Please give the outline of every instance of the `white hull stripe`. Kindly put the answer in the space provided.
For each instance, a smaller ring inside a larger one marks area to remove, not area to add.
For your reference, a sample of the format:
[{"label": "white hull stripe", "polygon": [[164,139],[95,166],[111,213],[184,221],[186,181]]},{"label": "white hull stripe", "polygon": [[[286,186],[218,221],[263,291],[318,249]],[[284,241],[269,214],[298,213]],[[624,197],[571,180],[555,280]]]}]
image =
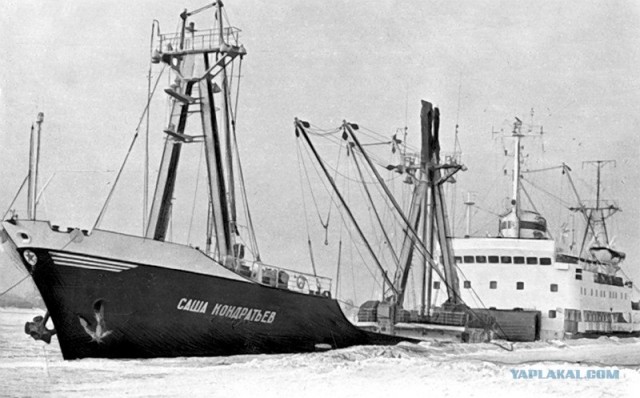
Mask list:
[{"label": "white hull stripe", "polygon": [[63,261],[54,261],[55,264],[58,265],[73,267],[78,268],[88,269],[99,270],[118,273],[122,271],[122,269],[104,268],[106,267],[98,266],[91,266],[78,264],[62,262]]},{"label": "white hull stripe", "polygon": [[117,268],[122,270],[127,269],[134,268],[136,265],[123,265],[122,263],[97,261],[92,259],[75,259],[57,256],[56,254],[52,256],[55,260],[62,261],[71,263],[82,264],[90,264]]},{"label": "white hull stripe", "polygon": [[136,264],[129,263],[115,260],[108,260],[95,258],[82,255],[78,255],[65,253],[56,253],[52,252],[51,257],[56,265],[60,265],[80,268],[102,270],[112,272],[119,272],[130,269],[137,268]]}]

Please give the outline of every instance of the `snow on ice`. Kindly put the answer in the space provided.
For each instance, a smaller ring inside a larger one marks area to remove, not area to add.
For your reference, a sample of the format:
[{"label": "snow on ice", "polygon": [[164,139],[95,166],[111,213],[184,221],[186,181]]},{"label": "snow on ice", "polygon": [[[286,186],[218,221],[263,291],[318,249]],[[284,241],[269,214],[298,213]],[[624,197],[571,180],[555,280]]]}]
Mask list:
[{"label": "snow on ice", "polygon": [[[105,397],[109,396],[268,397],[387,397],[391,396],[470,397],[546,397],[562,395],[580,397],[637,397],[640,390],[640,339],[605,337],[593,340],[583,339],[564,341],[525,343],[466,344],[431,342],[416,344],[404,343],[389,347],[354,347],[321,353],[278,355],[254,355],[208,358],[179,358],[140,360],[111,360],[89,359],[63,362],[55,337],[51,345],[34,341],[22,331],[24,323],[42,310],[0,309],[0,395],[23,396]],[[590,371],[616,377],[587,378]]]}]

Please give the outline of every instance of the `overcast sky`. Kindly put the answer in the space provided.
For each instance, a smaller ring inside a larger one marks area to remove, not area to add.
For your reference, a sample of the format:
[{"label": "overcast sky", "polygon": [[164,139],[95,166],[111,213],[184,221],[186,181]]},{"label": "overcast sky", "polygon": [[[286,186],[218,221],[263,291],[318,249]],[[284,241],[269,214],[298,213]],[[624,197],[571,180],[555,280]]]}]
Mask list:
[{"label": "overcast sky", "polygon": [[[614,226],[615,246],[629,254],[627,271],[640,278],[637,265],[640,218],[638,161],[640,152],[638,104],[640,99],[640,5],[637,1],[292,1],[226,1],[226,10],[233,24],[244,30],[241,39],[248,51],[243,70],[238,130],[248,189],[263,257],[269,262],[295,268],[309,269],[300,196],[292,124],[296,116],[325,127],[336,127],[344,118],[388,135],[407,125],[410,142],[418,146],[420,99],[430,100],[441,108],[444,151],[451,150],[456,122],[468,172],[459,178],[458,195],[472,190],[484,208],[499,212],[510,181],[503,176],[502,141],[492,136],[491,130],[508,129],[515,115],[528,122],[533,107],[535,124],[544,125],[544,139],[525,144],[526,149],[536,150],[544,165],[569,164],[583,181],[593,182],[595,169],[581,166],[584,160],[615,159],[618,167],[605,169],[605,198],[617,199],[624,212]],[[194,9],[206,4],[201,2],[115,1],[5,1],[0,19],[0,160],[0,203],[3,213],[27,172],[29,128],[38,111],[45,112],[41,173],[43,182],[55,174],[43,200],[40,214],[62,225],[92,225],[128,146],[145,103],[151,19],[159,19],[163,32],[174,32],[181,8]],[[139,142],[123,181],[127,184],[117,192],[103,227],[139,234],[141,227],[142,147]],[[162,99],[153,108],[151,166],[157,169],[165,120]],[[478,233],[495,233],[495,221],[478,214]],[[330,276],[336,267],[335,258],[319,260],[322,270]],[[191,196],[194,186],[183,187]]]}]

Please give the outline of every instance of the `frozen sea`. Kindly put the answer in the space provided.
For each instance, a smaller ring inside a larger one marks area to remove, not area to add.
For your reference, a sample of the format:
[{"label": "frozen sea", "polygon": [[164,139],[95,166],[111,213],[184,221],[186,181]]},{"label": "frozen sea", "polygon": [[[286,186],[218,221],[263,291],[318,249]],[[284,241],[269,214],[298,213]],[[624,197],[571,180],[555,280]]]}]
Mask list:
[{"label": "frozen sea", "polygon": [[[91,359],[63,361],[55,336],[50,345],[34,341],[23,332],[24,322],[43,311],[6,308],[0,308],[0,396],[17,397],[248,397],[436,397],[541,397],[554,396],[577,397],[640,397],[640,338],[602,338],[595,340],[581,340],[509,344],[503,341],[493,344],[446,344],[431,342],[384,347],[356,347],[320,353],[283,355],[259,355],[207,358],[182,358],[139,360],[113,360]],[[618,378],[584,379],[589,370],[614,375],[617,370]],[[513,374],[538,374],[551,374],[565,378],[515,378]],[[566,378],[580,370],[582,379]]]}]

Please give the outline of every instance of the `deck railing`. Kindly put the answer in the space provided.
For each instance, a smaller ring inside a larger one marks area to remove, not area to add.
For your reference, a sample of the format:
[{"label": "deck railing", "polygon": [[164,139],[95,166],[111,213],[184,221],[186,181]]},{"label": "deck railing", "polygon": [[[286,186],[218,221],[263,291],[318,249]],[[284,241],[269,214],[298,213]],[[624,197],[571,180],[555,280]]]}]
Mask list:
[{"label": "deck railing", "polygon": [[239,274],[265,285],[285,289],[301,292],[306,294],[319,295],[330,297],[332,284],[332,280],[326,277],[316,276],[311,274],[269,265],[259,262],[254,262],[243,260],[239,260],[236,264],[235,271]]},{"label": "deck railing", "polygon": [[[223,28],[222,43],[220,39],[220,33],[218,29],[199,30],[192,32],[186,31],[185,38],[182,50],[217,50],[223,43],[231,45],[239,45],[239,37],[240,29],[233,27]],[[159,51],[164,52],[180,51],[180,33],[172,33],[170,34],[161,34],[159,37]]]}]

